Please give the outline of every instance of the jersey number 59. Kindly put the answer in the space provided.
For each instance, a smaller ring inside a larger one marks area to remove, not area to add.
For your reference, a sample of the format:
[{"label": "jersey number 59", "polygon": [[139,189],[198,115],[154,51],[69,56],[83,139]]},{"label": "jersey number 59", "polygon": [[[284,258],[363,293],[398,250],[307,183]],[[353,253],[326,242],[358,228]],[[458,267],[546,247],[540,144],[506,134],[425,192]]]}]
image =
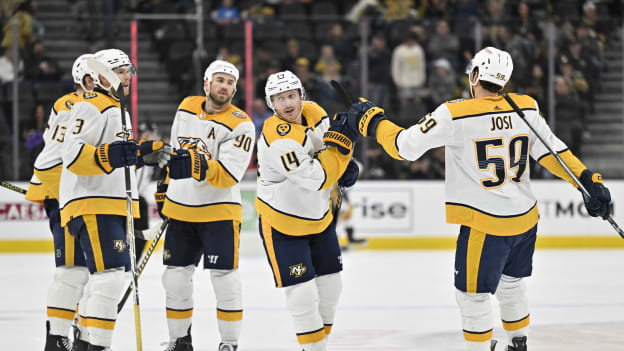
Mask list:
[{"label": "jersey number 59", "polygon": [[502,148],[506,146],[503,138],[496,138],[480,140],[475,140],[475,151],[479,170],[484,171],[489,171],[491,167],[494,167],[494,173],[495,177],[481,179],[482,186],[487,189],[494,189],[503,186],[506,182],[508,170],[517,169],[511,180],[519,184],[523,175],[527,168],[529,148],[529,139],[528,135],[516,135],[511,138],[507,146],[508,150],[508,157],[494,156],[489,155],[489,148]]}]

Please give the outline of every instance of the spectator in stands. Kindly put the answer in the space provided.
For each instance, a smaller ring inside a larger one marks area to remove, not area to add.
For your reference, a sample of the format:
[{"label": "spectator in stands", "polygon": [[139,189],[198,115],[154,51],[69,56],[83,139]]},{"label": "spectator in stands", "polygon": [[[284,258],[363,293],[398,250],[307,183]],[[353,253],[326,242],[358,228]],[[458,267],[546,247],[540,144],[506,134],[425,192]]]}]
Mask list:
[{"label": "spectator in stands", "polygon": [[506,24],[508,19],[506,15],[504,10],[505,0],[487,0],[487,15],[482,16],[482,20],[485,24],[489,26],[504,25]]},{"label": "spectator in stands", "polygon": [[538,106],[546,106],[545,99],[546,84],[546,80],[544,76],[544,71],[542,67],[538,64],[534,64],[532,68],[532,75],[531,84],[519,90],[518,91],[534,98],[537,102]]},{"label": "spectator in stands", "polygon": [[35,81],[58,81],[61,79],[62,73],[56,60],[49,56],[45,51],[44,45],[40,42],[35,42],[31,52],[24,58],[26,70],[25,71],[25,79]]},{"label": "spectator in stands", "polygon": [[287,48],[285,57],[282,60],[281,65],[283,69],[292,71],[294,72],[297,59],[301,57],[298,40],[294,39],[290,39],[287,43]]},{"label": "spectator in stands", "polygon": [[455,73],[449,61],[443,57],[433,62],[433,70],[428,81],[428,87],[430,92],[431,102],[432,102],[431,107],[437,106],[444,102],[454,99],[456,96],[456,90],[457,86],[455,77]]},{"label": "spectator in stands", "polygon": [[330,78],[328,78],[330,69],[337,67],[339,72],[341,70],[342,66],[338,59],[335,56],[334,51],[332,46],[326,44],[321,47],[321,54],[313,70],[325,81],[329,82]]},{"label": "spectator in stands", "polygon": [[331,28],[328,39],[326,44],[331,45],[333,49],[334,55],[342,64],[342,67],[346,67],[353,59],[356,52],[354,45],[354,41],[349,39],[345,36],[343,28],[340,23],[335,23]]},{"label": "spectator in stands", "polygon": [[542,38],[542,31],[538,26],[537,18],[536,18],[531,14],[531,10],[529,6],[526,1],[520,1],[517,8],[518,16],[514,18],[513,26],[521,36],[531,40],[536,40],[540,41]]},{"label": "spectator in stands", "polygon": [[386,107],[389,105],[389,94],[388,90],[391,83],[391,75],[390,71],[391,61],[391,54],[386,45],[386,41],[383,35],[378,34],[373,37],[368,59],[369,69],[369,93],[370,99],[381,106]]},{"label": "spectator in stands", "polygon": [[14,34],[13,31],[14,25],[14,21],[17,21],[18,25],[17,29],[18,33],[17,32],[18,47],[23,50],[33,39],[33,14],[34,10],[31,0],[26,0],[24,1],[15,3],[15,7],[3,29],[4,36],[1,45],[5,49],[12,47]]},{"label": "spectator in stands", "polygon": [[556,76],[555,81],[556,102],[555,111],[556,117],[555,130],[558,136],[569,148],[575,155],[581,155],[582,134],[584,129],[585,111],[583,103],[579,101],[578,96],[569,87],[567,80],[560,76]]},{"label": "spectator in stands", "polygon": [[[253,57],[253,71],[257,78],[259,76],[264,76],[264,73],[268,70],[270,66],[274,66],[276,65],[275,61],[277,60],[273,56],[271,50],[265,46],[261,46],[256,50],[256,54]],[[261,91],[264,91],[264,85],[262,85]]]},{"label": "spectator in stands", "polygon": [[258,137],[262,131],[263,125],[265,120],[273,114],[267,109],[266,102],[261,98],[257,97],[253,99],[252,108],[252,115],[251,113],[252,120],[255,126],[256,132],[256,137]]},{"label": "spectator in stands", "polygon": [[432,21],[439,20],[443,19],[448,20],[450,15],[449,6],[447,0],[431,0],[429,1],[421,1],[421,5],[419,9],[419,18],[425,21]]},{"label": "spectator in stands", "polygon": [[301,57],[296,60],[295,69],[295,74],[299,77],[306,92],[307,99],[313,101],[318,100],[319,92],[319,87],[320,83],[317,77],[311,72],[309,67],[310,65],[308,58]]},{"label": "spectator in stands", "polygon": [[417,13],[414,8],[414,0],[386,0],[385,3],[385,10],[384,17],[386,21],[391,22],[405,19],[411,17],[415,17]]},{"label": "spectator in stands", "polygon": [[597,15],[597,11],[595,2],[590,0],[584,3],[583,8],[582,25],[583,25],[591,29],[603,43],[606,42],[607,36],[611,31],[611,25],[608,19],[600,20]]},{"label": "spectator in stands", "polygon": [[406,36],[403,42],[394,49],[392,56],[391,72],[393,81],[397,88],[400,101],[400,119],[405,120],[421,114],[425,110],[420,102],[421,98],[424,94],[423,88],[426,80],[426,63],[424,51],[418,43],[420,37],[411,30]]},{"label": "spectator in stands", "polygon": [[233,6],[233,0],[223,0],[222,5],[213,13],[213,17],[216,22],[222,25],[225,25],[233,23],[237,23],[240,19],[240,14],[237,8]]},{"label": "spectator in stands", "polygon": [[44,143],[43,138],[43,134],[47,125],[46,120],[45,108],[43,104],[37,104],[34,109],[32,121],[22,127],[23,133],[23,137],[28,155],[29,164],[33,165],[37,156],[43,148]]},{"label": "spectator in stands", "polygon": [[[5,85],[3,84],[12,82],[15,78],[14,74],[13,57],[13,50],[8,49],[4,51],[4,55],[0,57],[0,85]],[[21,59],[19,61],[18,78],[23,70],[23,62]]]},{"label": "spectator in stands", "polygon": [[456,35],[450,32],[449,23],[445,20],[439,20],[436,26],[436,33],[429,39],[427,55],[430,60],[434,60],[442,58],[446,59],[450,64],[455,69],[458,65],[459,41]]},{"label": "spectator in stands", "polygon": [[561,55],[560,60],[559,67],[563,78],[565,79],[569,86],[584,102],[588,103],[590,102],[589,93],[589,85],[587,81],[581,72],[575,70],[570,61],[565,55]]}]

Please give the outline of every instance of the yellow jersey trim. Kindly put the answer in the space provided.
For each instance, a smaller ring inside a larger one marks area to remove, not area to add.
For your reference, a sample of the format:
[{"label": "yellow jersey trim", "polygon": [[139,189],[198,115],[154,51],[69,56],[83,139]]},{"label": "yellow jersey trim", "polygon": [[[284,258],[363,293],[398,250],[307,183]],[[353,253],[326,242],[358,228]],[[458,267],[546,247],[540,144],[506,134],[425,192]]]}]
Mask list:
[{"label": "yellow jersey trim", "polygon": [[[83,144],[78,154],[75,158],[67,167],[68,170],[77,175],[82,176],[93,176],[97,175],[104,174],[105,170],[98,165],[95,158],[95,154],[97,149],[95,146],[88,144]],[[113,171],[112,167],[106,173],[109,173]]]},{"label": "yellow jersey trim", "polygon": [[189,96],[182,101],[178,108],[178,111],[186,112],[186,113],[194,115],[201,120],[212,121],[222,125],[232,131],[237,128],[239,124],[247,121],[251,121],[250,117],[242,110],[231,103],[225,110],[215,114],[208,114],[204,108],[206,100],[206,96]]},{"label": "yellow jersey trim", "polygon": [[[495,113],[514,113],[514,110],[502,96],[486,97],[478,99],[456,100],[443,103],[448,108],[453,120],[459,120],[464,118],[477,117],[484,115]],[[538,110],[534,99],[527,95],[523,95],[511,93],[509,95],[521,110]]]},{"label": "yellow jersey trim", "polygon": [[167,217],[181,221],[201,223],[202,222],[210,222],[227,220],[242,221],[242,206],[237,203],[217,203],[201,205],[187,205],[176,202],[168,197],[165,197],[162,213]]},{"label": "yellow jersey trim", "polygon": [[312,219],[299,217],[282,212],[273,208],[268,204],[256,196],[255,205],[258,215],[262,217],[272,227],[285,235],[300,236],[321,233],[328,227],[334,217],[329,209],[321,219]]},{"label": "yellow jersey trim", "polygon": [[112,97],[104,93],[92,91],[94,92],[84,93],[82,97],[78,102],[85,102],[89,103],[98,109],[99,112],[102,113],[108,109],[112,107],[120,108],[120,102],[116,100]]},{"label": "yellow jersey trim", "polygon": [[[577,186],[573,179],[569,176],[565,170],[552,154],[547,154],[539,159],[539,164],[546,168],[549,172],[573,185],[575,188]],[[579,178],[581,174],[587,167],[569,150],[565,150],[565,151],[558,153],[560,157],[576,177]]]},{"label": "yellow jersey trim", "polygon": [[468,240],[466,262],[466,293],[477,293],[477,287],[479,268],[481,259],[481,255],[483,248],[486,235],[485,233],[471,228],[470,231]]},{"label": "yellow jersey trim", "polygon": [[310,101],[304,101],[302,112],[302,116],[305,122],[304,125],[315,130],[324,118],[329,118],[327,113],[321,106],[314,102]]},{"label": "yellow jersey trim", "polygon": [[297,124],[288,122],[281,119],[275,115],[273,115],[266,120],[263,127],[262,133],[267,144],[270,146],[274,141],[282,139],[290,139],[296,141],[299,145],[304,145],[306,138],[306,133],[307,127]]},{"label": "yellow jersey trim", "polygon": [[220,161],[216,160],[207,161],[208,166],[208,170],[206,172],[206,182],[211,185],[218,188],[229,188],[235,185],[239,182],[227,169]]},{"label": "yellow jersey trim", "polygon": [[54,109],[55,114],[57,114],[62,111],[70,111],[73,104],[81,98],[74,92],[73,92],[63,96],[56,100],[53,106],[53,111]]},{"label": "yellow jersey trim", "polygon": [[351,159],[352,150],[348,155],[342,154],[337,148],[332,146],[327,148],[318,154],[316,157],[319,161],[325,173],[325,179],[319,190],[331,188],[335,185],[346,169]]},{"label": "yellow jersey trim", "polygon": [[48,194],[49,198],[58,199],[59,197],[59,189],[60,179],[62,171],[62,163],[49,169],[43,170],[34,169],[34,173],[36,177],[40,180],[45,190]]},{"label": "yellow jersey trim", "polygon": [[[127,203],[125,198],[95,197],[86,197],[70,200],[61,210],[61,225],[64,226],[71,220],[80,216],[94,214],[99,214],[127,216]],[[134,218],[140,218],[139,204],[138,200],[133,200],[133,214]]]},{"label": "yellow jersey trim", "polygon": [[25,195],[26,200],[39,203],[43,203],[43,201],[51,196],[51,195],[47,190],[43,184],[37,184],[30,182]]},{"label": "yellow jersey trim", "polygon": [[397,141],[399,134],[405,129],[400,127],[392,122],[388,120],[382,120],[377,125],[375,133],[377,141],[383,148],[392,158],[400,160],[404,160],[399,154],[398,146]]},{"label": "yellow jersey trim", "polygon": [[266,250],[271,265],[275,280],[277,289],[283,287],[281,275],[277,261],[272,235],[272,228],[270,224],[261,216],[259,217],[260,223],[260,230],[263,237]]},{"label": "yellow jersey trim", "polygon": [[446,202],[446,219],[447,223],[461,224],[492,235],[505,236],[517,235],[525,232],[532,228],[537,222],[539,218],[538,208],[536,203],[526,212],[521,214],[510,216],[498,216],[486,213],[482,211],[464,204]]}]

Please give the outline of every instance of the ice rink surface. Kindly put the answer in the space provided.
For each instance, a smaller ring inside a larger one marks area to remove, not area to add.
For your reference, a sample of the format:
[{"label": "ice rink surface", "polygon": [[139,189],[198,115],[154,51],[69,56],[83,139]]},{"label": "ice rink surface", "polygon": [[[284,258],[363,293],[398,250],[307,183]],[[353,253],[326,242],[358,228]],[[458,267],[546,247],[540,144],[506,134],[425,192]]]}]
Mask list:
[{"label": "ice rink surface", "polygon": [[[454,252],[449,250],[439,251],[375,251],[357,250],[344,253],[343,290],[336,321],[329,342],[329,350],[411,350],[416,351],[463,350],[463,338],[452,284]],[[539,250],[535,252],[533,277],[528,279],[531,313],[530,351],[605,351],[624,350],[624,250]],[[54,263],[52,254],[27,255],[0,255],[0,350],[43,350],[45,335],[45,316],[46,292],[53,276]],[[275,288],[269,266],[263,254],[243,254],[240,263],[243,286],[244,319],[239,351],[299,351],[291,322],[286,310],[283,291]],[[140,280],[141,312],[144,350],[164,350],[160,343],[168,340],[164,306],[164,292],[160,283],[162,253],[157,252]],[[193,334],[195,350],[216,350],[219,341],[216,323],[215,303],[208,272],[196,271]],[[134,322],[130,299],[117,321],[112,350],[117,351],[136,350]],[[498,308],[494,302],[495,324],[494,339],[505,340],[498,315]],[[505,350],[500,344],[497,350]]]}]

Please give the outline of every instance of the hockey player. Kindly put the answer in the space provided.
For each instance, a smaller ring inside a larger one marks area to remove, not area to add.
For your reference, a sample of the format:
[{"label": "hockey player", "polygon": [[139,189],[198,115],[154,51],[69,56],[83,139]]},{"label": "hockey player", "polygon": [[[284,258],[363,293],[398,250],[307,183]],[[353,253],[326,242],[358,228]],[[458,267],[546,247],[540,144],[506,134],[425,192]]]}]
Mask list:
[{"label": "hockey player", "polygon": [[[127,285],[130,260],[126,240],[126,224],[127,208],[124,181],[124,166],[132,166],[138,163],[155,164],[165,156],[162,142],[145,142],[139,145],[133,141],[124,141],[124,132],[122,128],[119,94],[128,94],[130,78],[133,71],[133,66],[127,55],[120,50],[109,49],[97,52],[94,57],[118,75],[123,85],[123,91],[118,91],[101,75],[94,79],[96,87],[93,92],[84,94],[82,98],[74,103],[67,124],[61,154],[63,162],[60,184],[61,225],[66,226],[71,234],[80,241],[90,276],[79,304],[78,330],[72,350],[83,351],[105,350],[110,346],[117,313],[117,304]],[[132,196],[134,200],[133,213],[137,217],[139,213],[134,172],[131,172]],[[126,113],[127,125],[131,125],[129,117]]]},{"label": "hockey player", "polygon": [[[507,333],[507,351],[527,351],[529,316],[527,292],[524,279],[531,275],[538,220],[537,202],[530,188],[528,160],[529,155],[552,173],[574,185],[573,181],[528,126],[520,118],[501,95],[502,90],[511,77],[513,66],[509,53],[489,46],[478,52],[467,69],[472,99],[451,101],[443,104],[407,129],[400,128],[386,118],[382,109],[366,101],[354,104],[349,112],[349,122],[358,126],[361,135],[373,135],[391,157],[401,160],[415,160],[432,147],[446,146],[446,222],[461,225],[456,249],[455,270],[456,299],[460,308],[464,335],[468,350],[491,350],[496,342],[491,340],[493,327],[489,294],[494,294],[498,298],[503,326]],[[589,215],[607,218],[610,212],[610,193],[603,183],[601,175],[586,168],[550,130],[534,99],[526,95],[508,94],[526,114],[526,120],[560,156],[592,196],[584,201]]]},{"label": "hockey player", "polygon": [[72,75],[75,85],[75,91],[65,95],[56,100],[52,108],[48,122],[48,127],[44,134],[44,147],[35,160],[33,176],[26,195],[27,200],[42,202],[49,219],[49,224],[53,237],[56,269],[53,281],[48,290],[47,303],[46,342],[44,351],[71,351],[71,346],[68,336],[78,303],[88,278],[88,271],[79,241],[70,235],[66,228],[61,226],[58,198],[62,161],[60,154],[67,129],[71,107],[86,92],[92,91],[94,87],[93,79],[95,75],[86,64],[86,59],[94,56],[86,53],[75,60],[72,67]]},{"label": "hockey player", "polygon": [[305,351],[326,350],[326,339],[331,331],[342,286],[340,274],[342,267],[341,253],[333,220],[333,213],[330,203],[330,190],[340,178],[341,185],[352,186],[357,177],[357,167],[350,160],[353,147],[358,135],[356,129],[349,129],[341,115],[330,121],[325,110],[314,102],[306,101],[304,89],[298,77],[288,70],[270,75],[265,86],[266,103],[275,113],[265,121],[258,145],[258,188],[255,206],[259,215],[259,228],[269,263],[273,272],[276,287],[285,289],[287,308],[293,320],[298,341]]},{"label": "hockey player", "polygon": [[158,190],[163,203],[162,214],[170,219],[165,239],[163,261],[165,268],[162,281],[166,294],[166,311],[170,340],[167,350],[183,351],[192,350],[191,328],[193,309],[193,273],[202,256],[204,269],[209,269],[216,300],[216,312],[221,339],[218,351],[233,351],[237,349],[241,330],[242,316],[241,284],[238,269],[238,260],[242,209],[239,183],[248,167],[255,142],[255,126],[246,113],[231,103],[239,76],[239,70],[233,65],[223,60],[215,60],[207,68],[204,74],[204,96],[191,96],[184,99],[177,109],[171,131],[171,143],[177,149],[169,164],[169,185],[161,184]]}]

